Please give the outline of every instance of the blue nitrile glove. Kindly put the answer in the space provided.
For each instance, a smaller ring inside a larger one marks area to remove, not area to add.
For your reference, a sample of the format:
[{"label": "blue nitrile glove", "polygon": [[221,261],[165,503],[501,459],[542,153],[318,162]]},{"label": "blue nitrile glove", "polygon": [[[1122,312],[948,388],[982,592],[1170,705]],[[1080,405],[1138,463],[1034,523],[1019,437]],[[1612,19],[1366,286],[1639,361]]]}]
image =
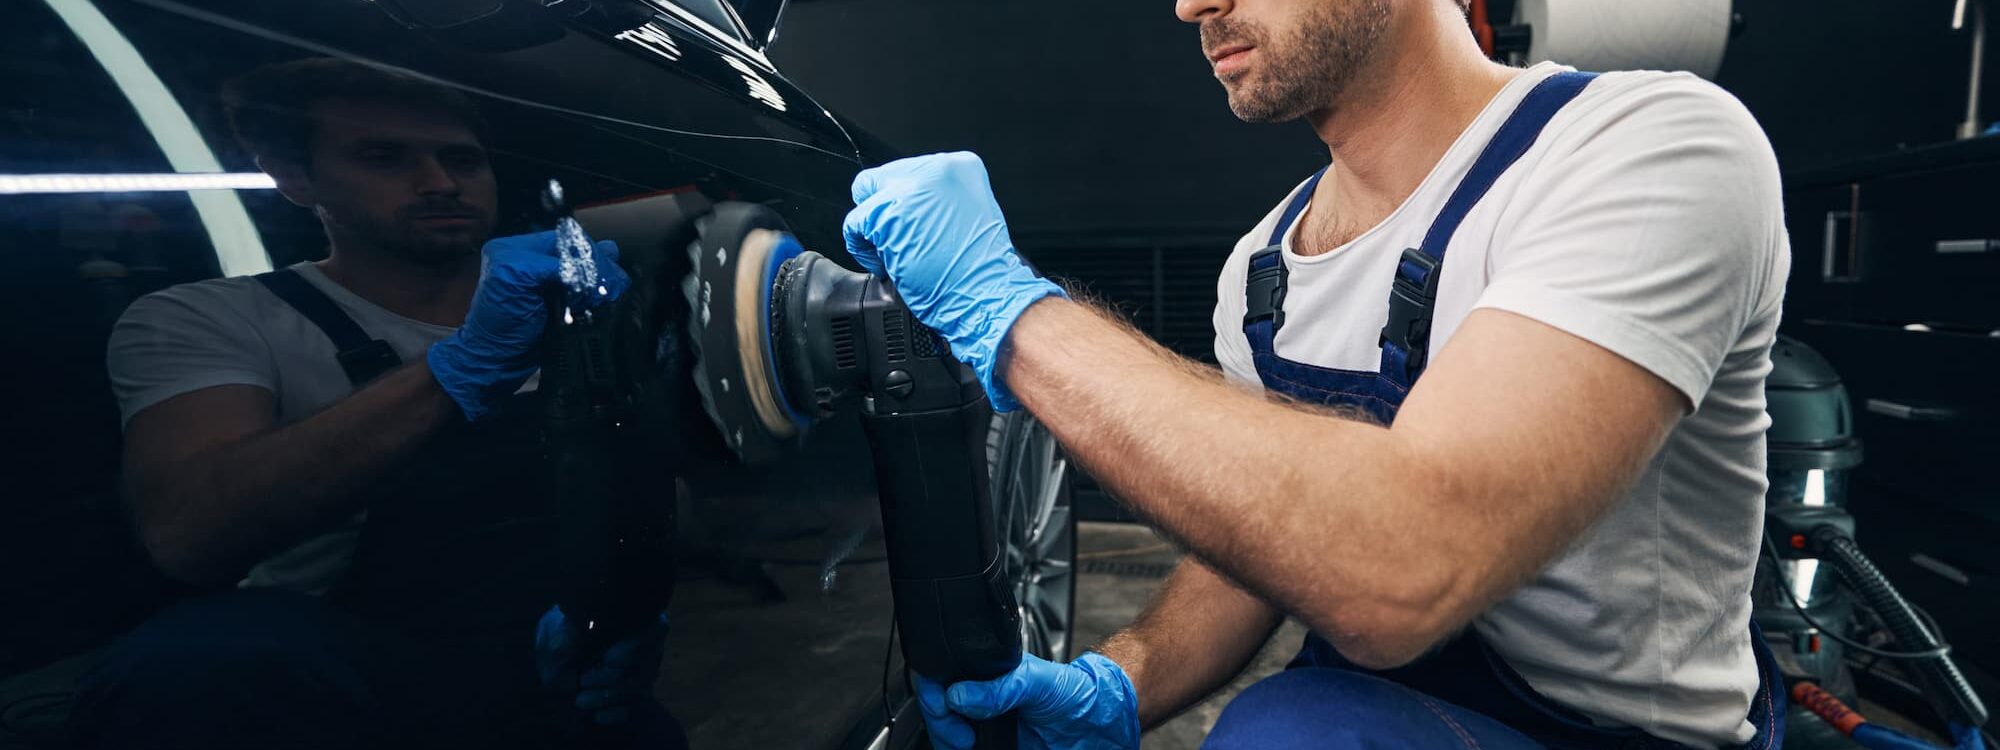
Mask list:
[{"label": "blue nitrile glove", "polygon": [[856,205],[843,224],[848,252],[870,272],[890,278],[902,298],[919,320],[945,337],[956,357],[975,369],[996,411],[1011,411],[1019,406],[997,374],[1003,345],[1014,322],[1033,303],[1047,296],[1064,296],[1063,290],[1024,265],[1015,251],[980,158],[966,151],[902,159],[858,174],[851,190]]},{"label": "blue nitrile glove", "polygon": [[1024,654],[1019,667],[992,681],[955,683],[946,689],[931,680],[916,676],[918,699],[934,747],[940,750],[967,750],[973,746],[974,733],[966,718],[985,719],[1018,710],[1020,733],[1019,747],[1023,750],[1128,750],[1140,747],[1136,692],[1123,670],[1109,659],[1092,651],[1065,665]]},{"label": "blue nitrile glove", "polygon": [[589,714],[596,724],[606,726],[622,724],[635,714],[651,709],[655,699],[654,686],[662,658],[668,622],[666,613],[660,613],[657,623],[618,641],[605,650],[601,658],[587,668],[579,668],[576,653],[581,636],[580,627],[568,621],[559,606],[552,606],[538,621],[535,638],[537,669],[542,684],[571,699],[575,707]]},{"label": "blue nitrile glove", "polygon": [[[433,345],[426,356],[434,378],[471,421],[477,421],[489,414],[494,404],[516,392],[539,367],[538,347],[549,319],[545,295],[560,287],[560,270],[555,231],[495,238],[485,244],[481,279],[465,321],[453,335]],[[617,262],[618,250],[610,240],[593,243],[592,254],[597,265],[601,290],[580,296],[564,293],[572,306],[590,310],[616,299],[629,284],[629,279]]]}]

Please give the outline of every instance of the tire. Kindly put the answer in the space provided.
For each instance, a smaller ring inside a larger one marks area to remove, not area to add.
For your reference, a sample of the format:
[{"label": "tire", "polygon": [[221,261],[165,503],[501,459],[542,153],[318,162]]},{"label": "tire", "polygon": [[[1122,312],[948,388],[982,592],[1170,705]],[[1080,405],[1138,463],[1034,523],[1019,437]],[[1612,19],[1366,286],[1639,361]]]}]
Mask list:
[{"label": "tire", "polygon": [[1024,651],[1045,659],[1066,662],[1074,650],[1076,523],[1071,465],[1052,434],[1028,412],[1021,410],[993,416],[987,439],[991,495],[1000,525],[1009,581],[1013,581]]}]

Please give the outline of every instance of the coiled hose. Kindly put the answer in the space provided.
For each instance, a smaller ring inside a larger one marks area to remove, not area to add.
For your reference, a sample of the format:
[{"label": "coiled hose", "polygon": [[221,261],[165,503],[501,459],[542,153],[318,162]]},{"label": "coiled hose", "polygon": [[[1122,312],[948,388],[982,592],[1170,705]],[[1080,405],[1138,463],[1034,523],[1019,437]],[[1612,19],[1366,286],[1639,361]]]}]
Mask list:
[{"label": "coiled hose", "polygon": [[[1835,526],[1820,526],[1813,534],[1822,558],[1831,562],[1843,580],[1877,615],[1889,629],[1899,647],[1906,651],[1929,651],[1943,648],[1938,637],[1917,618],[1910,605],[1874,564],[1861,551],[1853,539]],[[1941,653],[1934,657],[1909,660],[1908,666],[1923,692],[1944,703],[1947,720],[1973,727],[1983,726],[1988,717],[1987,710],[1949,655]]]}]

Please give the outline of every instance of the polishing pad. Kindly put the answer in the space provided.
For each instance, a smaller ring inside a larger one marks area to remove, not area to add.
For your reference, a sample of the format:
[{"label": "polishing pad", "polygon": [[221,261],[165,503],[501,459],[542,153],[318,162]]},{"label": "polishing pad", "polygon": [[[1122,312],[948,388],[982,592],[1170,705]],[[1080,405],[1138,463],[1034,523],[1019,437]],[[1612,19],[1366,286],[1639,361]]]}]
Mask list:
[{"label": "polishing pad", "polygon": [[726,443],[747,463],[763,463],[779,457],[793,447],[809,422],[786,399],[773,364],[770,293],[781,264],[804,251],[775,212],[760,204],[722,203],[696,224],[699,238],[688,247],[693,271],[682,287],[690,302],[690,340],[696,349],[695,381],[707,413],[722,430]]}]

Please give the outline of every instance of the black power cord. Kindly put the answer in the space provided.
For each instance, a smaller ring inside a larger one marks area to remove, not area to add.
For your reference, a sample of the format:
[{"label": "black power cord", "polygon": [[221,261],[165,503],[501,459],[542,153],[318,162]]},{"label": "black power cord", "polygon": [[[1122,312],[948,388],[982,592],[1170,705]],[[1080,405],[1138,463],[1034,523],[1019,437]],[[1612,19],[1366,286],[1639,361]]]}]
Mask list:
[{"label": "black power cord", "polygon": [[[889,690],[890,684],[891,664],[894,659],[894,653],[897,631],[895,615],[892,606],[889,633],[883,661],[881,677],[881,706],[883,714],[884,726],[892,729],[895,721],[895,716],[891,704]],[[906,683],[907,688],[907,669],[905,669]]]},{"label": "black power cord", "polygon": [[[1804,621],[1823,635],[1854,650],[1881,658],[1912,660],[1941,658],[1951,653],[1952,647],[1944,641],[1942,632],[1932,626],[1931,630],[1940,645],[1936,648],[1917,651],[1894,651],[1882,649],[1850,639],[1820,623],[1810,615],[1796,597],[1791,579],[1785,571],[1782,559],[1774,552],[1777,548],[1775,540],[1767,528],[1763,533],[1765,543],[1762,550],[1764,554],[1773,564],[1773,571],[1783,591],[1785,600]],[[1920,613],[1926,621],[1930,620],[1928,613]]]},{"label": "black power cord", "polygon": [[[1873,562],[1864,555],[1852,538],[1837,526],[1823,525],[1811,532],[1814,551],[1831,563],[1846,586],[1871,608],[1899,645],[1922,649],[1948,646],[1915,615],[1908,602]],[[1971,726],[1983,725],[1989,717],[1986,707],[1953,660],[1946,655],[1937,658],[1911,661],[1912,676],[1930,698],[1939,703],[1939,713],[1949,720]]]}]

